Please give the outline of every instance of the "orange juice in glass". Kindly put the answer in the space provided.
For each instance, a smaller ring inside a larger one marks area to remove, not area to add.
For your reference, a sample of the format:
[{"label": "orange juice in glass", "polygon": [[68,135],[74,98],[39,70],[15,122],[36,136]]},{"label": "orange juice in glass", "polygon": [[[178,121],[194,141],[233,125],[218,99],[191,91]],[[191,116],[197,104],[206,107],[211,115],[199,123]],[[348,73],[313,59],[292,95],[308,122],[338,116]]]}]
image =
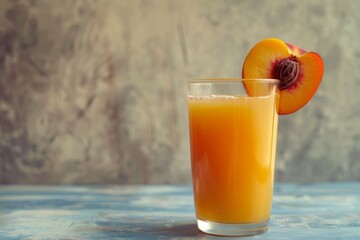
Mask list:
[{"label": "orange juice in glass", "polygon": [[[198,227],[201,231],[211,234],[233,236],[251,235],[261,233],[267,230],[270,217],[272,199],[278,118],[278,80],[272,79],[202,79],[189,82],[188,106],[191,154],[194,200]],[[246,90],[251,88],[251,92]]]}]

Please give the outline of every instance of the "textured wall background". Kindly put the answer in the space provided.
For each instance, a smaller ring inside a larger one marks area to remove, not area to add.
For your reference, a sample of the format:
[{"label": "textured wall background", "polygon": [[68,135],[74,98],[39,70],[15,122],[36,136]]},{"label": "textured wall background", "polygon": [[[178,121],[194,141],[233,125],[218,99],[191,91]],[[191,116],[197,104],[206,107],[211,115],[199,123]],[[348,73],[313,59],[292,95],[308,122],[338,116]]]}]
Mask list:
[{"label": "textured wall background", "polygon": [[323,181],[360,180],[360,43],[360,1],[355,0],[253,1],[162,0],[52,1],[22,1],[0,0],[0,183],[47,183],[51,184],[96,183],[187,183],[191,181],[189,153],[186,96],[186,80],[198,77],[239,77],[244,58],[252,45],[263,38],[277,37],[320,53],[325,61],[325,75],[317,94],[310,104],[295,114],[280,117],[277,158],[277,180],[298,182]]}]

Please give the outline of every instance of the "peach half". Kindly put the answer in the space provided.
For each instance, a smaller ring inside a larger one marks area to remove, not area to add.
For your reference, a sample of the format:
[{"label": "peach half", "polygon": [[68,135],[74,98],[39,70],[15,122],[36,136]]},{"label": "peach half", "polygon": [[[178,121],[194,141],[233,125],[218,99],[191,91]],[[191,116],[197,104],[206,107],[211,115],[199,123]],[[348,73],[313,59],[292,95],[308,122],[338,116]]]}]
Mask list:
[{"label": "peach half", "polygon": [[[297,111],[307,104],[314,95],[318,88],[323,76],[324,66],[321,56],[314,52],[310,52],[291,44],[275,38],[269,38],[261,41],[254,45],[248,54],[243,64],[242,75],[243,78],[272,78],[280,80],[279,87],[280,93],[279,114],[289,114]],[[247,89],[248,94],[251,95],[252,89]]]}]

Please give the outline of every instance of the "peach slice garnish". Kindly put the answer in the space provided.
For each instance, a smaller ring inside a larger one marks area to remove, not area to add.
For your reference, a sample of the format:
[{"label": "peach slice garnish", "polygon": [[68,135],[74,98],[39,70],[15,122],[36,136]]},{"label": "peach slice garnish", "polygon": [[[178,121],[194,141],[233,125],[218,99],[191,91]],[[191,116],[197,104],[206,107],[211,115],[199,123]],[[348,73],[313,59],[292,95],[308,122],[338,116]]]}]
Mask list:
[{"label": "peach slice garnish", "polygon": [[[318,88],[323,76],[324,66],[322,59],[319,54],[313,52],[309,52],[297,46],[275,38],[269,38],[261,41],[252,48],[248,54],[243,65],[242,74],[242,78],[274,78],[280,80],[279,87],[280,93],[279,114],[289,114],[297,111],[307,104],[314,95]],[[251,95],[252,89],[247,87],[248,94]]]}]

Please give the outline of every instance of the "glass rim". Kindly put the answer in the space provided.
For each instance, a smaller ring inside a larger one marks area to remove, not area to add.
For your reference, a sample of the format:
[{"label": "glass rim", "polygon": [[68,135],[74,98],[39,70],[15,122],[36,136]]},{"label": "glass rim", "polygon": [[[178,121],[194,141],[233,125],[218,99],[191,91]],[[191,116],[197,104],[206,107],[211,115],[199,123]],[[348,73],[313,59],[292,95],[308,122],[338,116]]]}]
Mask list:
[{"label": "glass rim", "polygon": [[198,79],[194,79],[188,80],[189,85],[190,84],[201,83],[224,83],[228,82],[231,83],[238,82],[251,81],[267,83],[274,83],[278,84],[280,81],[281,80],[270,78],[196,78]]}]

